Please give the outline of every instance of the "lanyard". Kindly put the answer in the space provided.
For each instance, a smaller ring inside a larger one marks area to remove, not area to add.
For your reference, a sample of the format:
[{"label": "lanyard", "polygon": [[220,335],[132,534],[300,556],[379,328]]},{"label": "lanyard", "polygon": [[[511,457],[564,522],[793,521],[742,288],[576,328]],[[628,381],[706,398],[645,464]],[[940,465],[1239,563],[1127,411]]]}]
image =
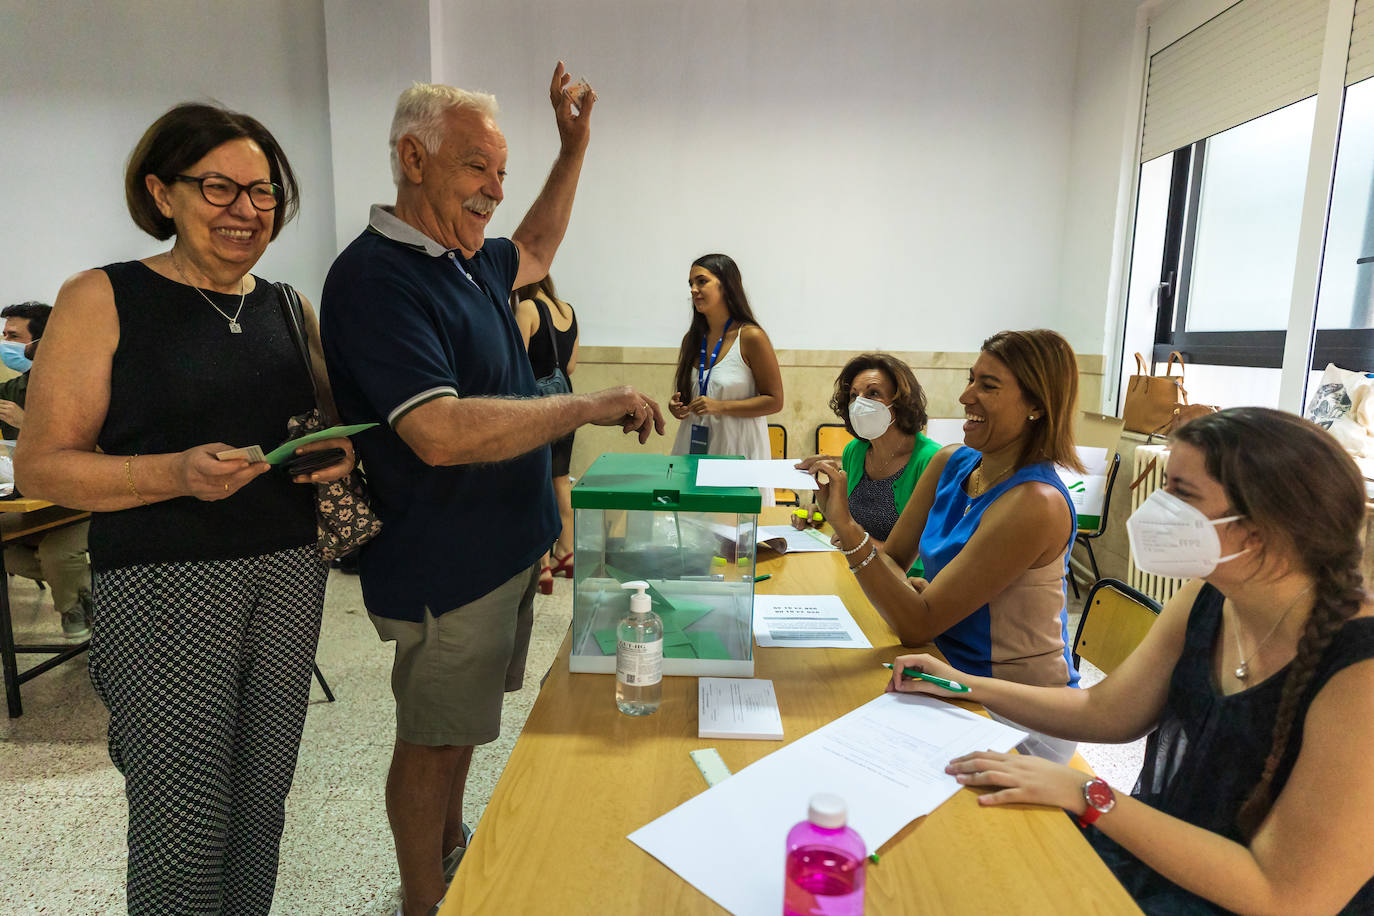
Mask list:
[{"label": "lanyard", "polygon": [[699,387],[701,396],[706,396],[707,388],[711,371],[715,366],[725,337],[734,319],[728,319],[712,354],[709,368],[706,361],[706,335],[704,334],[702,339],[699,366]]}]

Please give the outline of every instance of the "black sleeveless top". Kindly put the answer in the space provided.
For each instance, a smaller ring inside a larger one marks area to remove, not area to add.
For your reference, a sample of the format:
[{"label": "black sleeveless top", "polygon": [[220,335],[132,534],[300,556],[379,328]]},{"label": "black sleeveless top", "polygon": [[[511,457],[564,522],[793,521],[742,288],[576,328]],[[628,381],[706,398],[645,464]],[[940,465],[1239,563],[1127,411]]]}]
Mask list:
[{"label": "black sleeveless top", "polygon": [[[1214,686],[1212,676],[1213,651],[1220,633],[1224,596],[1210,585],[1204,585],[1191,609],[1183,651],[1174,669],[1159,725],[1147,741],[1144,766],[1132,795],[1152,807],[1246,845],[1235,823],[1237,812],[1260,777],[1271,743],[1272,730],[1288,666],[1244,691],[1226,697]],[[1225,913],[1223,909],[1171,883],[1093,827],[1088,829],[1091,843],[1145,912],[1162,914]],[[1319,692],[1336,673],[1352,664],[1374,658],[1374,617],[1348,620],[1328,646],[1304,695],[1272,786],[1276,799],[1290,776],[1301,749],[1306,712]],[[1374,914],[1374,883],[1371,879],[1340,912],[1350,914]]]},{"label": "black sleeveless top", "polygon": [[[540,315],[540,326],[531,336],[528,348],[528,355],[535,377],[542,378],[550,374],[556,367],[566,372],[577,336],[577,325],[575,311],[572,316],[572,321],[567,331],[560,331],[553,326],[550,310],[541,297],[537,295],[532,299]],[[553,333],[551,341],[550,329]]]},{"label": "black sleeveless top", "polygon": [[[138,261],[104,266],[113,288],[120,335],[111,366],[109,406],[97,443],[112,456],[179,452],[196,445],[223,441],[233,447],[259,445],[268,451],[286,439],[286,419],[314,407],[310,378],[288,331],[274,287],[261,279],[244,301],[238,335],[192,287],[167,279]],[[135,564],[241,558],[313,543],[316,538],[313,486],[292,483],[281,469],[262,474],[227,499],[209,502],[186,496],[119,511],[94,513],[88,537],[92,568],[104,570]],[[231,317],[239,309],[239,295],[205,293]]]}]

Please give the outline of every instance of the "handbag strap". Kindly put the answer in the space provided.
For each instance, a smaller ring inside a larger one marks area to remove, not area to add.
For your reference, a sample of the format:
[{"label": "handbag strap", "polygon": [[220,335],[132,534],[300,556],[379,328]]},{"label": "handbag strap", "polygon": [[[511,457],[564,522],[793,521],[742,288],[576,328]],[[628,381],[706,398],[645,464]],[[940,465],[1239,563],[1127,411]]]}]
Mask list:
[{"label": "handbag strap", "polygon": [[303,327],[304,322],[303,307],[297,293],[292,286],[284,282],[275,282],[275,286],[288,332],[303,363],[312,388],[312,393],[315,403],[319,404],[319,396]]},{"label": "handbag strap", "polygon": [[535,305],[540,314],[540,319],[547,331],[556,369],[563,370],[564,364],[559,351],[557,339],[552,326],[552,319],[551,310],[547,308],[540,302],[538,292],[534,297]]},{"label": "handbag strap", "polygon": [[1135,358],[1137,365],[1137,374],[1143,376],[1147,376],[1149,373],[1141,353],[1135,353]]},{"label": "handbag strap", "polygon": [[1171,376],[1173,366],[1176,360],[1180,370],[1179,379],[1181,383],[1184,376],[1184,370],[1185,366],[1182,354],[1178,351],[1171,351],[1165,373],[1166,377]]}]

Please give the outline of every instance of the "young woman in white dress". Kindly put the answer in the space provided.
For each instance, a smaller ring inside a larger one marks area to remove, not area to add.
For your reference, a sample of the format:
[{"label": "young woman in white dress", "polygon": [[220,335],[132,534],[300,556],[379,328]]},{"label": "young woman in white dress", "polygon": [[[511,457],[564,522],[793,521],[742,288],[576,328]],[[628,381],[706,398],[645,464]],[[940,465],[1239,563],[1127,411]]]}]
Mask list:
[{"label": "young woman in white dress", "polygon": [[[768,336],[755,319],[744,290],[740,272],[733,259],[723,254],[706,254],[694,261],[688,275],[693,309],[692,322],[682,341],[669,411],[681,421],[672,454],[738,455],[755,460],[771,457],[766,418],[783,408],[783,387],[777,359]],[[764,492],[765,504],[772,505],[772,490]]]}]

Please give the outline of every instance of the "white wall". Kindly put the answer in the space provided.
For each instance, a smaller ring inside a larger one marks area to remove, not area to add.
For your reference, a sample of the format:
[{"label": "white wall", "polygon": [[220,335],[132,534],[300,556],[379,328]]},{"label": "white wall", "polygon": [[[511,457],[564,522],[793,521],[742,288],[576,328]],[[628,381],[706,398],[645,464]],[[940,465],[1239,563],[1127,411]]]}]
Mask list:
[{"label": "white wall", "polygon": [[386,3],[369,4],[348,0],[324,0],[324,8],[330,114],[329,139],[332,161],[335,224],[332,253],[340,251],[365,228],[371,204],[395,202],[395,187],[390,175],[388,137],[397,96],[414,81],[431,81],[429,0],[390,0]]},{"label": "white wall", "polygon": [[[740,264],[757,312],[779,347],[971,350],[998,328],[1058,324],[1069,173],[1076,148],[1090,156],[1093,140],[1074,145],[1074,128],[1097,130],[1095,103],[1075,92],[1080,3],[1075,0],[891,0],[854,5],[808,0],[614,0],[564,5],[521,0],[441,0],[444,59],[439,78],[497,94],[511,154],[506,199],[492,229],[509,234],[541,185],[557,146],[547,95],[548,76],[559,57],[598,89],[594,134],[569,235],[553,269],[561,290],[579,306],[584,342],[605,345],[675,345],[687,324],[686,276],[691,258],[713,249],[731,253]],[[1084,188],[1080,199],[1106,193],[1114,207],[1116,186]],[[1111,141],[1119,144],[1121,121],[1102,118]],[[1100,352],[1101,331],[1080,337],[1091,352]]]},{"label": "white wall", "polygon": [[123,171],[128,155],[146,127],[163,112],[180,101],[212,99],[260,119],[281,142],[302,184],[301,214],[270,247],[255,272],[272,279],[289,279],[315,300],[335,248],[321,0],[249,0],[229,5],[208,0],[180,0],[174,3],[75,3],[56,5],[17,0],[0,0],[0,111],[5,129],[0,148],[0,174],[5,175],[7,230],[0,252],[0,301],[53,300],[64,278],[82,269],[162,251],[168,246],[140,232],[129,218],[123,198]]},{"label": "white wall", "polygon": [[[1103,353],[1108,361],[1106,376],[1111,378],[1110,363],[1118,358],[1117,329],[1120,318],[1117,301],[1126,282],[1125,240],[1119,214],[1130,205],[1129,187],[1121,186],[1134,180],[1136,169],[1122,167],[1123,157],[1133,156],[1139,112],[1138,99],[1131,96],[1132,87],[1137,85],[1145,64],[1133,51],[1138,0],[1083,0],[1079,22],[1069,165],[1070,172],[1060,255],[1057,264],[1058,294],[1056,326],[1079,352]],[[1109,412],[1115,407],[1108,384],[1103,387],[1112,403],[1100,408]],[[1083,404],[1084,409],[1098,409],[1097,405]]]},{"label": "white wall", "polygon": [[238,24],[217,39],[226,8],[210,2],[87,4],[62,17],[26,0],[0,0],[0,106],[6,131],[0,154],[16,224],[0,254],[3,300],[51,299],[64,277],[87,266],[147,255],[165,246],[136,231],[124,210],[121,178],[126,155],[150,120],[178,101],[208,97],[261,118],[280,138],[303,180],[302,214],[269,249],[258,272],[292,280],[314,300],[333,255],[363,227],[368,204],[392,199],[385,143],[394,97],[413,79],[441,79],[498,93],[511,152],[508,197],[493,230],[509,234],[542,183],[558,144],[546,93],[553,62],[561,56],[600,90],[594,136],[571,229],[553,272],[569,298],[579,304],[588,345],[675,345],[686,324],[685,276],[694,255],[721,249],[738,258],[757,311],[780,347],[970,351],[992,330],[1039,325],[1059,327],[1084,352],[1103,352],[1124,108],[1135,0],[883,0],[854,7],[801,0],[600,0],[574,6],[535,0],[403,0],[378,6],[337,0],[249,0],[234,6],[233,23],[253,23],[252,41]]}]

